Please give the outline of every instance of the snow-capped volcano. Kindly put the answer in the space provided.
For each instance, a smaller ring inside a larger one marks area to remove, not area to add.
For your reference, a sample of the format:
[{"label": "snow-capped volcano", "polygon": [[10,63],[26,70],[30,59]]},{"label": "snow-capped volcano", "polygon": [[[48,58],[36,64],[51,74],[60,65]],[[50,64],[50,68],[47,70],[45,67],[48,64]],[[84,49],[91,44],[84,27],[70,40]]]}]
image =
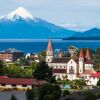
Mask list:
[{"label": "snow-capped volcano", "polygon": [[9,15],[1,16],[0,19],[3,20],[13,20],[13,21],[20,18],[27,19],[37,20],[35,16],[34,18],[31,13],[23,7],[20,7],[18,8],[14,11],[8,14]]},{"label": "snow-capped volcano", "polygon": [[68,30],[64,28],[60,27],[56,25],[46,21],[39,18],[33,17],[31,13],[24,8],[23,7],[19,7],[19,8],[12,12],[7,15],[0,17],[0,39],[37,39],[42,38],[40,39],[46,38],[44,39],[51,38],[62,38],[70,36],[74,34],[76,32]]}]

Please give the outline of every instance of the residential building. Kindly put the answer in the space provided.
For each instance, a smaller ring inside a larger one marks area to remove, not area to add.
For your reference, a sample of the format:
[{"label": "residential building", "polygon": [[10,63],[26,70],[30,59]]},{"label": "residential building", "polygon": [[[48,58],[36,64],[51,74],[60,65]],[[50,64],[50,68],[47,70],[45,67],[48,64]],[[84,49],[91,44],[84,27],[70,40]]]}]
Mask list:
[{"label": "residential building", "polygon": [[0,60],[7,61],[8,62],[16,60],[24,55],[24,53],[23,52],[18,50],[14,48],[10,48],[2,51],[0,51]]},{"label": "residential building", "polygon": [[16,89],[23,90],[24,89],[25,90],[29,88],[30,89],[32,89],[32,86],[36,86],[37,87],[47,82],[43,81],[41,81],[34,79],[18,78],[9,78],[5,76],[0,76],[0,88],[3,89]]}]

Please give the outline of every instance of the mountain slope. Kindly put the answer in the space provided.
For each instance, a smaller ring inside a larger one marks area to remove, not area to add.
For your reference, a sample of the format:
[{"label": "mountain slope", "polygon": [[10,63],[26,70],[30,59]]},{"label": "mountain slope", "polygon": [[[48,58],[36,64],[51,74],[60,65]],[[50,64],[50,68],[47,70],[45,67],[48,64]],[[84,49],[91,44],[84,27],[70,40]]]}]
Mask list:
[{"label": "mountain slope", "polygon": [[71,40],[69,39],[74,40],[100,40],[100,29],[96,28],[93,28],[84,32],[77,32],[72,36],[64,39],[66,39]]},{"label": "mountain slope", "polygon": [[42,38],[40,39],[49,38],[61,38],[68,37],[72,36],[75,32],[55,25],[39,18],[33,17],[25,8],[21,7],[16,10],[5,16],[1,16],[0,19],[0,38],[5,39],[35,39],[33,38],[37,39]]}]

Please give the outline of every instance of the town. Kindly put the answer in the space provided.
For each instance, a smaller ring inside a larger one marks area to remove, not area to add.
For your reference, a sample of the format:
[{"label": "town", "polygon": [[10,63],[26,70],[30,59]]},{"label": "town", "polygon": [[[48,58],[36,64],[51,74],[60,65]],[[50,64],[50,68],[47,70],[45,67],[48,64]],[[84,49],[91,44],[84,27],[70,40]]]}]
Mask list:
[{"label": "town", "polygon": [[[67,51],[64,51],[60,49],[54,49],[53,44],[51,40],[49,40],[48,43],[46,50],[43,51],[37,54],[30,54],[32,53],[25,54],[21,51],[14,48],[10,48],[2,51],[0,51],[0,78],[0,91],[26,91],[26,94],[27,100],[52,100],[50,99],[57,100],[96,100],[100,98],[100,88],[99,90],[100,84],[100,51],[99,47],[95,52],[92,49],[88,48],[84,48],[78,49],[78,48],[74,46],[70,46]],[[13,94],[11,98],[16,98]],[[44,94],[40,93],[44,91],[45,91]],[[81,98],[79,99],[74,99],[76,98]],[[86,99],[89,98],[91,99]],[[16,99],[11,99],[14,100]]]}]

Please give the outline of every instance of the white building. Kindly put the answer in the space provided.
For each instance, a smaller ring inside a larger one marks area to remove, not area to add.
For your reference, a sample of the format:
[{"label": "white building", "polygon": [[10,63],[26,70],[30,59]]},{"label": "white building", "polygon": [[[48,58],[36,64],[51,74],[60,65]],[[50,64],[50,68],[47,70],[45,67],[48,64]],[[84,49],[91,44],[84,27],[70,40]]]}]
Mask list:
[{"label": "white building", "polygon": [[86,54],[86,56],[84,57],[82,49],[81,49],[79,57],[56,57],[55,59],[54,54],[54,52],[52,44],[50,40],[49,41],[48,46],[46,52],[46,61],[50,68],[51,66],[53,69],[53,73],[56,77],[56,79],[59,79],[64,80],[66,76],[68,76],[66,77],[70,80],[73,80],[83,78],[86,80],[89,80],[91,75],[95,73],[96,73],[93,68],[93,63],[90,59],[89,49],[87,49]]}]

